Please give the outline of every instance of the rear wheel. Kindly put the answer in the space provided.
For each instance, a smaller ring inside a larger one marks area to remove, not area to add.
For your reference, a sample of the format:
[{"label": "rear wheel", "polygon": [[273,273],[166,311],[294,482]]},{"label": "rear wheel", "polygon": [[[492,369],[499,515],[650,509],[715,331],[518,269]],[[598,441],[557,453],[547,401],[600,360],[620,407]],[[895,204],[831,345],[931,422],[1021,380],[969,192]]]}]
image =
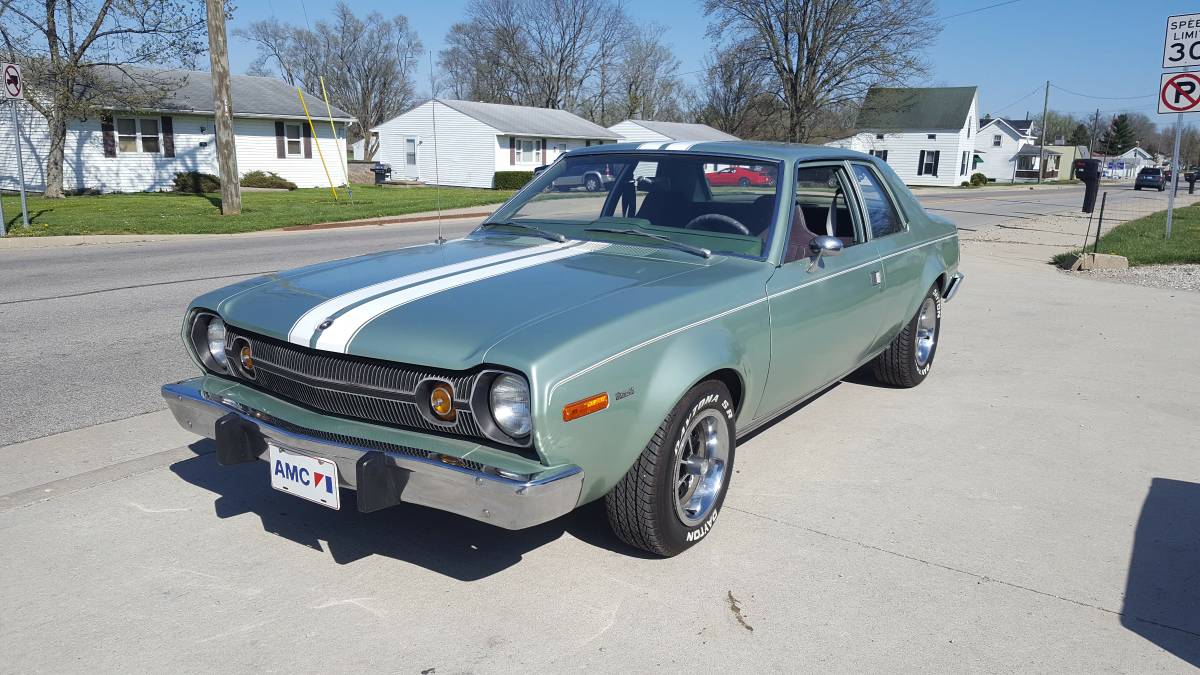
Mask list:
[{"label": "rear wheel", "polygon": [[940,336],[940,325],[943,303],[939,288],[935,283],[924,297],[916,313],[882,353],[877,356],[873,363],[873,373],[878,380],[894,386],[907,388],[916,386],[924,380],[931,368],[936,353],[937,343]]},{"label": "rear wheel", "polygon": [[734,405],[727,388],[721,382],[707,381],[692,388],[666,417],[632,467],[606,497],[606,508],[610,524],[619,538],[631,545],[661,556],[673,556],[685,551],[707,535],[719,514],[732,474],[735,446]]}]

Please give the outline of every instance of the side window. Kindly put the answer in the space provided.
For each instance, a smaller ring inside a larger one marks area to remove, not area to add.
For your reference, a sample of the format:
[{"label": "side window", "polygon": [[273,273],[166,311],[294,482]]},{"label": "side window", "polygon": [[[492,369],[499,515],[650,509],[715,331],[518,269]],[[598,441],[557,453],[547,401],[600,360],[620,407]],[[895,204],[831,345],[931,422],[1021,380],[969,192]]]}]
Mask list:
[{"label": "side window", "polygon": [[883,237],[903,230],[903,225],[896,208],[887,192],[883,188],[877,175],[867,166],[859,164],[852,165],[856,181],[862,194],[873,238]]},{"label": "side window", "polygon": [[825,235],[838,237],[847,248],[863,242],[856,231],[854,215],[848,205],[846,190],[849,186],[844,169],[840,165],[826,166],[799,167],[796,172],[795,206],[784,263],[808,258],[810,254],[809,245],[814,237]]}]

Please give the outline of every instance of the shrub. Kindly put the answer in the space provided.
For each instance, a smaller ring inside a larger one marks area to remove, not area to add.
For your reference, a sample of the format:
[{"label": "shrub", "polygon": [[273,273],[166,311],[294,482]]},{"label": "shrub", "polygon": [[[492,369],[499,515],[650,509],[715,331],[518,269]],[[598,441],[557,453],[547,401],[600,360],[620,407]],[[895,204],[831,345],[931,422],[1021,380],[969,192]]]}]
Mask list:
[{"label": "shrub", "polygon": [[971,187],[971,183],[967,181],[963,181],[960,183],[960,187]]},{"label": "shrub", "polygon": [[977,172],[971,175],[970,180],[970,184],[974,186],[983,186],[987,184],[988,180],[986,176],[983,173]]},{"label": "shrub", "polygon": [[293,182],[283,178],[274,172],[258,170],[245,174],[241,179],[240,184],[243,187],[268,188],[295,190],[298,186]]},{"label": "shrub", "polygon": [[525,186],[533,177],[532,171],[496,171],[494,178],[494,189],[519,189]]},{"label": "shrub", "polygon": [[220,192],[220,182],[217,176],[196,171],[176,173],[173,180],[173,190],[177,192],[194,193]]}]

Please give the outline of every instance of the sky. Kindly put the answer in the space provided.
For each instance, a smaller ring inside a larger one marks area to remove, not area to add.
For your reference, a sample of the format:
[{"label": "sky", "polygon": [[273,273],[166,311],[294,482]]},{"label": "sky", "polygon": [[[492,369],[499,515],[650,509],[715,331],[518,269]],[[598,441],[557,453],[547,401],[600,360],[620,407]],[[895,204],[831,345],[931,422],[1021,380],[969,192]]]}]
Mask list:
[{"label": "sky", "polygon": [[[1173,0],[935,0],[943,30],[924,51],[931,68],[928,76],[911,82],[919,86],[979,86],[980,113],[1019,118],[1041,112],[1045,80],[1051,81],[1050,109],[1084,117],[1099,108],[1104,116],[1118,112],[1141,112],[1157,119],[1155,96],[1159,81],[1166,16],[1200,11],[1200,1]],[[674,49],[688,80],[696,81],[710,42],[704,35],[707,24],[700,0],[654,0],[626,3],[626,11],[637,21],[661,25],[664,41]],[[360,16],[374,10],[387,15],[406,15],[427,49],[437,53],[450,26],[464,17],[467,0],[354,0],[350,4]],[[329,17],[336,0],[248,0],[237,4],[229,30],[272,15],[299,26]],[[230,35],[231,70],[244,73],[256,56],[251,44]],[[418,90],[428,91],[428,84],[418,81]],[[419,72],[427,79],[428,63]]]}]

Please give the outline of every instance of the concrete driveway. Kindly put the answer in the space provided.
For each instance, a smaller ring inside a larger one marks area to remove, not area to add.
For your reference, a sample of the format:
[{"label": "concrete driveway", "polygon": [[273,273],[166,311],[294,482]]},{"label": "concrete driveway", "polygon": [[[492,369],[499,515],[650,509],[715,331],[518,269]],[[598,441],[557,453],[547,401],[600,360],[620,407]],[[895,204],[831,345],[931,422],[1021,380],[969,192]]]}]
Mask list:
[{"label": "concrete driveway", "polygon": [[[920,388],[902,392],[853,377],[742,444],[726,509],[704,544],[671,561],[645,558],[612,538],[596,505],[532,530],[511,533],[418,507],[403,506],[370,515],[330,511],[269,489],[265,465],[219,468],[207,442],[196,442],[154,405],[145,384],[190,374],[175,334],[185,298],[244,273],[347,253],[346,247],[397,244],[392,234],[365,244],[349,234],[304,234],[260,250],[162,248],[120,249],[120,267],[99,248],[38,254],[54,299],[23,298],[6,282],[0,320],[12,358],[0,373],[5,433],[21,441],[0,448],[0,570],[0,644],[5,672],[318,671],[361,669],[435,673],[547,670],[856,671],[1190,671],[1200,664],[1200,467],[1197,459],[1200,296],[1068,277],[1044,264],[1049,246],[983,237],[964,242],[965,287],[947,310],[935,372]],[[78,253],[92,272],[68,281],[50,271]],[[106,291],[123,272],[130,288]],[[30,440],[40,427],[62,432]]]}]

